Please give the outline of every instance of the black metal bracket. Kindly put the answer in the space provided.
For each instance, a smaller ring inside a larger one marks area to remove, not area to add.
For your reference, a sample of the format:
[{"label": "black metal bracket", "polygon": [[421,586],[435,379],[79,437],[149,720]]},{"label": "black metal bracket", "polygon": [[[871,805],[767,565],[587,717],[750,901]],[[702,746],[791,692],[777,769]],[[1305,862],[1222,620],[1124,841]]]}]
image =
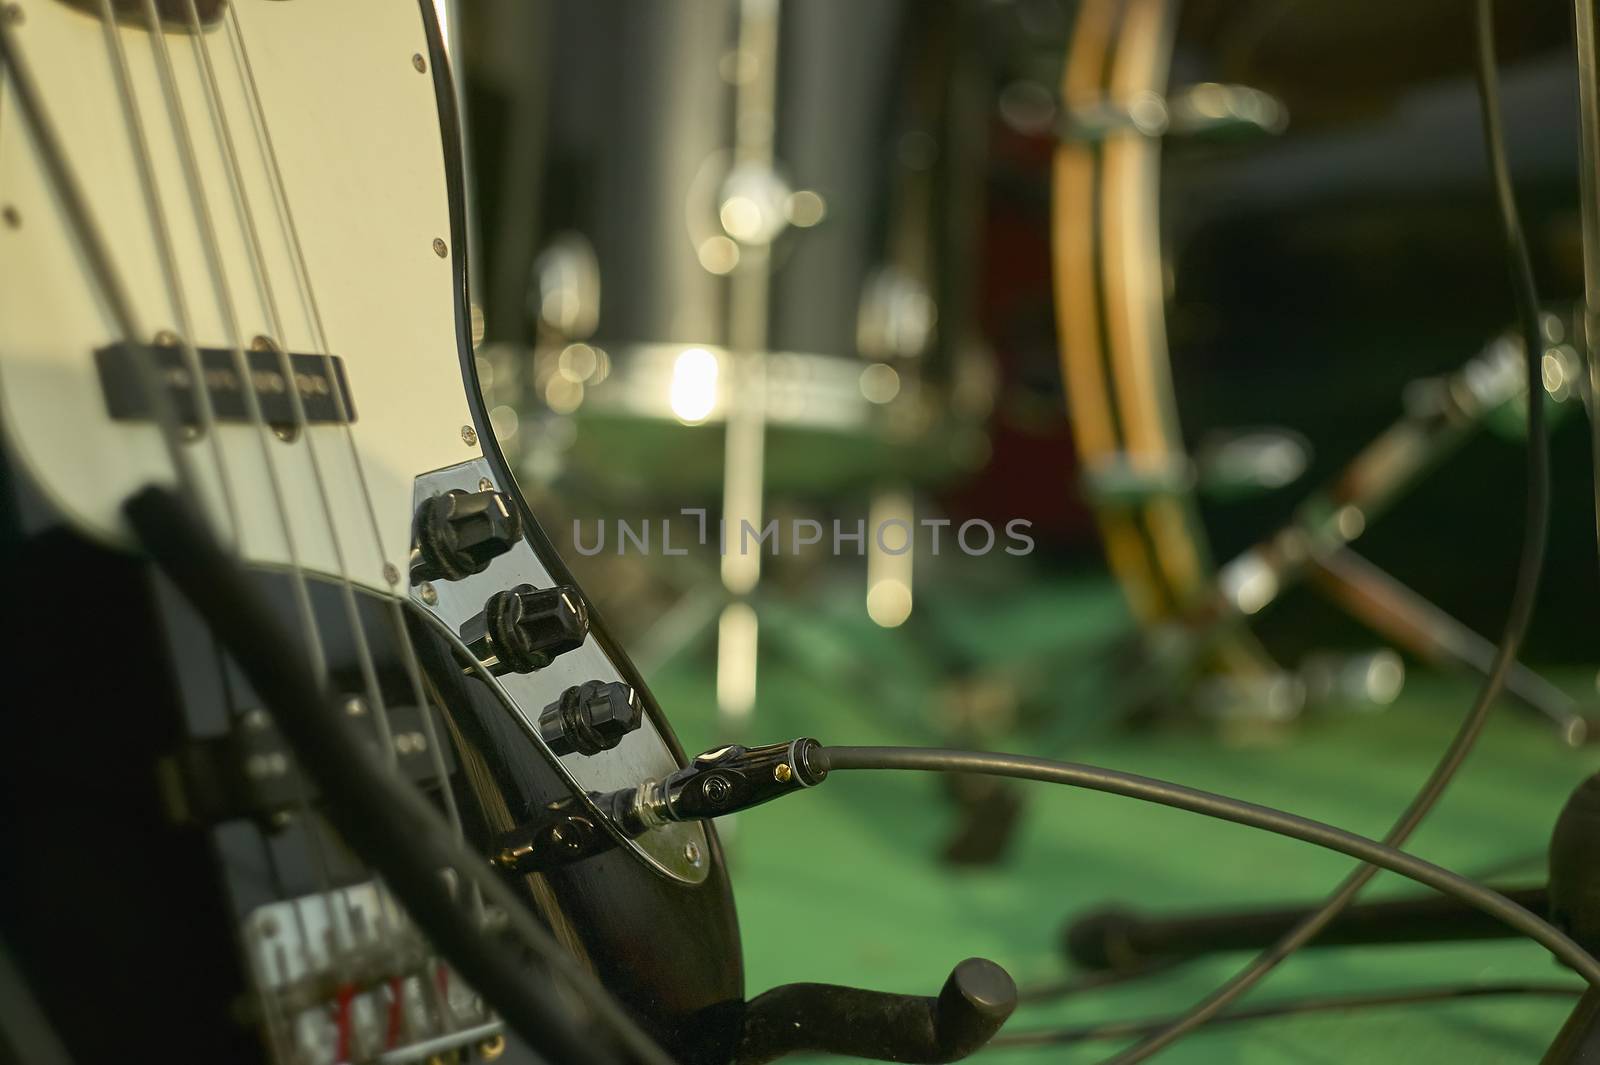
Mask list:
[{"label": "black metal bracket", "polygon": [[998,1031],[1017,1006],[1017,989],[1011,977],[998,963],[971,957],[954,968],[937,997],[901,995],[819,983],[796,983],[774,988],[748,1003],[733,1065],[758,1065],[795,1052],[819,1052],[906,1063],[940,1063],[958,1061],[984,1046]]}]

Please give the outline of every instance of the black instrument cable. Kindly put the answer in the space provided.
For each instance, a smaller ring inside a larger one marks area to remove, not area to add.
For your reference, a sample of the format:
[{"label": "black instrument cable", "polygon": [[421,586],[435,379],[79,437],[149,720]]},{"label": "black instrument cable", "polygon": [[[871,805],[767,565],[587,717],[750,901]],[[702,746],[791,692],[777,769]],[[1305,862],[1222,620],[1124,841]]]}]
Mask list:
[{"label": "black instrument cable", "polygon": [[1448,894],[1490,915],[1543,946],[1596,987],[1600,987],[1600,962],[1549,922],[1485,886],[1394,847],[1327,824],[1280,810],[1157,779],[1100,767],[1011,754],[929,748],[840,746],[821,748],[819,762],[828,771],[869,770],[899,770],[985,774],[1073,786],[1142,800],[1286,836],[1345,854]]},{"label": "black instrument cable", "polygon": [[[1543,564],[1548,523],[1549,473],[1541,364],[1544,345],[1540,319],[1540,304],[1510,175],[1503,137],[1495,53],[1492,0],[1477,0],[1475,27],[1475,73],[1486,148],[1525,351],[1527,386],[1527,487],[1522,552],[1508,616],[1489,671],[1472,706],[1431,774],[1383,841],[1396,848],[1404,843],[1436,804],[1471,751],[1517,657],[1530,620]],[[1367,864],[1354,871],[1316,912],[1186,1013],[1140,1043],[1107,1060],[1106,1065],[1136,1065],[1218,1015],[1307,942],[1311,941],[1354,899],[1379,870]]]},{"label": "black instrument cable", "polygon": [[[1416,1005],[1492,997],[1544,997],[1570,999],[1582,994],[1582,986],[1549,982],[1450,985],[1389,991],[1310,996],[1268,1003],[1256,1007],[1223,1013],[1212,1021],[1213,1026],[1273,1019],[1317,1013],[1337,1012],[1403,1005]],[[997,1048],[1042,1048],[1086,1042],[1140,1037],[1160,1031],[1174,1023],[1172,1017],[1116,1021],[1050,1029],[1026,1030],[996,1037],[988,1045]]]}]

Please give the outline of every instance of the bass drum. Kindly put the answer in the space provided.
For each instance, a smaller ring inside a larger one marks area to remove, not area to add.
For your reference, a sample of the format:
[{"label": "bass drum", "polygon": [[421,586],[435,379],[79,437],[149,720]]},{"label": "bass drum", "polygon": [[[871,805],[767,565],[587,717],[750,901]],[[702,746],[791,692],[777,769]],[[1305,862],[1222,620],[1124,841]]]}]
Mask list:
[{"label": "bass drum", "polygon": [[[1471,66],[1471,25],[1456,5],[1297,7],[1291,18],[1273,4],[1177,4],[1171,0],[1088,0],[1080,5],[1063,70],[1061,140],[1051,171],[1060,358],[1083,476],[1112,570],[1146,631],[1182,634],[1192,668],[1163,697],[1258,715],[1293,716],[1329,685],[1367,705],[1393,697],[1403,674],[1393,652],[1351,658],[1330,677],[1287,666],[1322,645],[1379,639],[1434,664],[1475,667],[1502,623],[1520,537],[1521,453],[1481,427],[1519,434],[1519,354],[1500,338],[1515,320],[1486,172]],[[1577,121],[1563,12],[1506,11],[1501,33],[1510,152],[1550,317],[1545,381],[1554,401],[1573,395],[1580,362],[1567,305],[1581,292],[1576,179]],[[1559,483],[1551,566],[1584,573],[1584,581],[1546,582],[1545,608],[1552,616],[1593,598],[1591,524],[1577,511],[1590,490]],[[1570,700],[1524,672],[1511,689],[1568,731],[1579,729]],[[1535,637],[1551,655],[1586,654],[1552,626]],[[1303,579],[1326,596],[1282,595]]]},{"label": "bass drum", "polygon": [[764,423],[766,485],[774,490],[825,490],[897,476],[934,477],[965,464],[982,443],[986,364],[969,327],[977,178],[990,93],[964,29],[971,17],[964,3],[736,0],[638,6],[617,0],[552,0],[519,17],[552,45],[548,63],[527,63],[521,49],[493,39],[480,40],[478,110],[505,127],[499,154],[479,152],[487,215],[514,220],[490,237],[489,342],[482,353],[496,390],[497,428],[539,482],[567,473],[586,490],[716,491],[724,474],[724,433],[710,428],[753,415]]}]

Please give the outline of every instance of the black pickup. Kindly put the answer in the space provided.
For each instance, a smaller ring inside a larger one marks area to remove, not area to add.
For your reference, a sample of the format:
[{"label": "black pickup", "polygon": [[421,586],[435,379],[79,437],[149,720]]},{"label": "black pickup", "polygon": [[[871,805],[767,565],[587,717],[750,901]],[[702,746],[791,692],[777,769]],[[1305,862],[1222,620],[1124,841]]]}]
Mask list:
[{"label": "black pickup", "polygon": [[[98,349],[95,355],[108,412],[115,420],[148,421],[154,418],[150,396],[137,359],[148,358],[181,424],[198,427],[200,419],[194,380],[181,348],[165,345],[148,345],[139,350],[121,342]],[[342,361],[338,356],[294,353],[287,356],[308,424],[338,424],[357,420]],[[248,422],[250,417],[233,349],[204,347],[195,349],[217,422]],[[275,350],[249,350],[245,354],[264,422],[276,428],[292,428],[297,424],[283,370],[283,356]],[[337,398],[343,396],[343,411]]]},{"label": "black pickup", "polygon": [[[238,717],[229,732],[188,742],[167,759],[162,772],[168,806],[175,820],[209,826],[247,817],[270,825],[275,817],[295,810],[302,801],[319,801],[317,789],[303,774],[270,716],[257,708]],[[400,776],[426,792],[449,786],[447,777],[457,769],[454,751],[446,742],[436,752],[429,748],[440,737],[430,734],[417,707],[397,704],[385,710],[385,721],[395,757],[393,765]],[[372,743],[377,746],[381,733],[373,712],[363,709],[361,717],[370,722]]]}]

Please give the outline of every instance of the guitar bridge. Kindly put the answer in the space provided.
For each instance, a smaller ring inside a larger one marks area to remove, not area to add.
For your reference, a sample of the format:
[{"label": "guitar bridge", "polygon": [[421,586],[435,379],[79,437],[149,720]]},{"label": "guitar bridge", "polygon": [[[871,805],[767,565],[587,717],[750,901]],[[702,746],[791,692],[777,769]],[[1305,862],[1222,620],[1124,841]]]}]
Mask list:
[{"label": "guitar bridge", "polygon": [[338,1065],[348,1062],[492,1061],[504,1051],[503,1023],[484,1006],[480,997],[431,951],[391,897],[372,881],[264,905],[249,914],[243,932],[257,994],[247,1008],[265,1027],[275,1059],[282,1065]]}]

